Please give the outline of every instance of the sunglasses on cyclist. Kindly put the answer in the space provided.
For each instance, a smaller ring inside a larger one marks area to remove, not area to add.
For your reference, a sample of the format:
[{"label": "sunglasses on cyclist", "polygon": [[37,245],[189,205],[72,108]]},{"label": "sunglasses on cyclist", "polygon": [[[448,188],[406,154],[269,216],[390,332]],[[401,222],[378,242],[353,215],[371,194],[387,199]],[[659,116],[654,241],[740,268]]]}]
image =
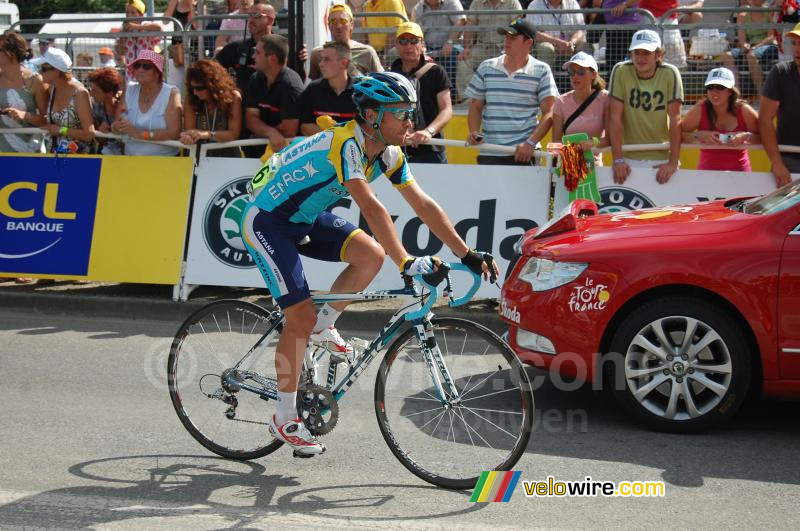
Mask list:
[{"label": "sunglasses on cyclist", "polygon": [[155,67],[152,63],[146,62],[137,62],[132,65],[133,70],[142,69],[148,71],[154,69]]},{"label": "sunglasses on cyclist", "polygon": [[712,84],[710,85],[706,85],[706,90],[718,91],[727,90],[726,86],[716,84]]},{"label": "sunglasses on cyclist", "polygon": [[390,114],[400,121],[410,120],[413,121],[414,119],[416,109],[414,107],[402,108],[394,108],[380,107],[379,110]]},{"label": "sunglasses on cyclist", "polygon": [[421,40],[421,39],[414,37],[407,38],[405,37],[401,37],[397,39],[397,41],[399,45],[409,45],[407,44],[418,45]]}]

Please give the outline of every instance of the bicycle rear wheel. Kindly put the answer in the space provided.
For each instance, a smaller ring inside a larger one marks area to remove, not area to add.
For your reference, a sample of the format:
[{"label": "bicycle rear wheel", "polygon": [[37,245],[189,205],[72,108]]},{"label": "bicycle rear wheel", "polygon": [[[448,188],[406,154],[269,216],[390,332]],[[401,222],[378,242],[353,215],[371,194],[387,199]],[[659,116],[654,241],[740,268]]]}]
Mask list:
[{"label": "bicycle rear wheel", "polygon": [[[171,400],[182,423],[192,436],[206,448],[223,457],[239,460],[255,459],[271,453],[283,444],[268,433],[267,421],[274,412],[275,403],[247,390],[226,385],[222,379],[223,372],[234,367],[250,350],[272,325],[270,312],[255,304],[232,300],[224,300],[209,304],[191,315],[180,327],[173,342],[168,360],[168,384]],[[237,377],[251,386],[262,388],[275,381],[275,348],[282,327],[282,323],[237,369]]]},{"label": "bicycle rear wheel", "polygon": [[513,351],[495,334],[488,329],[471,321],[454,318],[433,318],[432,325],[436,344],[460,397],[455,403],[446,405],[442,403],[413,328],[407,330],[392,343],[380,366],[374,394],[377,419],[384,438],[393,453],[407,469],[425,481],[444,488],[466,489],[475,487],[482,470],[510,470],[522,456],[529,440],[533,417],[533,397],[527,375]]}]

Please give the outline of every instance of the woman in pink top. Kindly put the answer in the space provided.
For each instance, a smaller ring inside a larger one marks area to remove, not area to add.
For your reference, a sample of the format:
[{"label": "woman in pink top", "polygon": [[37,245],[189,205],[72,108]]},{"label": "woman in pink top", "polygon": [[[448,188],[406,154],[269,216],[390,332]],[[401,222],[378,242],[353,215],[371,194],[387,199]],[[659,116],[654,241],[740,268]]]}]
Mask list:
[{"label": "woman in pink top", "polygon": [[[733,72],[726,68],[717,68],[710,71],[705,83],[707,96],[693,106],[681,120],[682,138],[683,143],[694,143],[737,146],[760,143],[757,111],[740,99]],[[701,149],[698,169],[707,170],[752,171],[747,149]]]},{"label": "woman in pink top", "polygon": [[[584,132],[589,135],[590,140],[581,143],[581,149],[588,150],[597,147],[603,147],[611,145],[606,135],[608,115],[608,105],[609,101],[608,92],[604,90],[605,82],[599,75],[596,61],[592,56],[584,52],[579,52],[562,66],[569,72],[572,90],[558,97],[555,102],[553,110],[552,138],[554,142],[559,142],[563,135]],[[572,117],[580,107],[589,97],[593,98],[590,104],[582,110],[578,116]],[[597,153],[595,160],[597,165],[602,165],[602,157]]]}]

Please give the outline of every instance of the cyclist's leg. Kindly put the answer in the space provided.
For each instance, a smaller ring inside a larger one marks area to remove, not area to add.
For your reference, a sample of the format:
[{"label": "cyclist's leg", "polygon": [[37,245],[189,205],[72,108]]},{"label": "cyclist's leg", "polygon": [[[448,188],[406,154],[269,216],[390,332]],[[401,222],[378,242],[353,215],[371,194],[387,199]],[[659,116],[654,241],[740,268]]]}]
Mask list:
[{"label": "cyclist's leg", "polygon": [[270,432],[277,438],[289,444],[299,453],[308,454],[322,453],[325,449],[307,430],[297,418],[296,397],[304,353],[314,320],[314,308],[297,249],[296,242],[311,229],[308,225],[295,224],[263,211],[250,204],[242,216],[242,237],[246,247],[253,257],[275,301],[283,310],[285,317],[284,327],[276,348],[275,364],[278,390],[278,405],[275,415],[270,421]]},{"label": "cyclist's leg", "polygon": [[[308,244],[300,246],[299,250],[302,254],[316,259],[333,262],[347,262],[347,266],[337,278],[330,289],[330,293],[350,293],[364,290],[377,274],[383,264],[385,253],[382,247],[371,237],[351,223],[327,211],[319,215],[309,235],[311,240]],[[320,311],[314,331],[319,332],[333,326],[339,315],[350,302],[343,301],[325,305]]]}]

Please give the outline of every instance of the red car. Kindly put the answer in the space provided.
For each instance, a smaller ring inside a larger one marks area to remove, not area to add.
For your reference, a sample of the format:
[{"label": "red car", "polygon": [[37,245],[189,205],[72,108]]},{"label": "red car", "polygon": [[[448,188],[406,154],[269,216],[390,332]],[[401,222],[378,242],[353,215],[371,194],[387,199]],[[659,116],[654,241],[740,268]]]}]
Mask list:
[{"label": "red car", "polygon": [[800,397],[800,180],[764,196],[598,215],[596,204],[586,200],[572,202],[568,213],[541,228],[531,230],[522,237],[517,248],[521,255],[503,285],[500,313],[509,326],[509,342],[524,362],[548,369],[564,381],[576,379],[611,385],[622,406],[640,421],[655,429],[678,432],[697,432],[731,417],[753,390],[774,397]]}]

